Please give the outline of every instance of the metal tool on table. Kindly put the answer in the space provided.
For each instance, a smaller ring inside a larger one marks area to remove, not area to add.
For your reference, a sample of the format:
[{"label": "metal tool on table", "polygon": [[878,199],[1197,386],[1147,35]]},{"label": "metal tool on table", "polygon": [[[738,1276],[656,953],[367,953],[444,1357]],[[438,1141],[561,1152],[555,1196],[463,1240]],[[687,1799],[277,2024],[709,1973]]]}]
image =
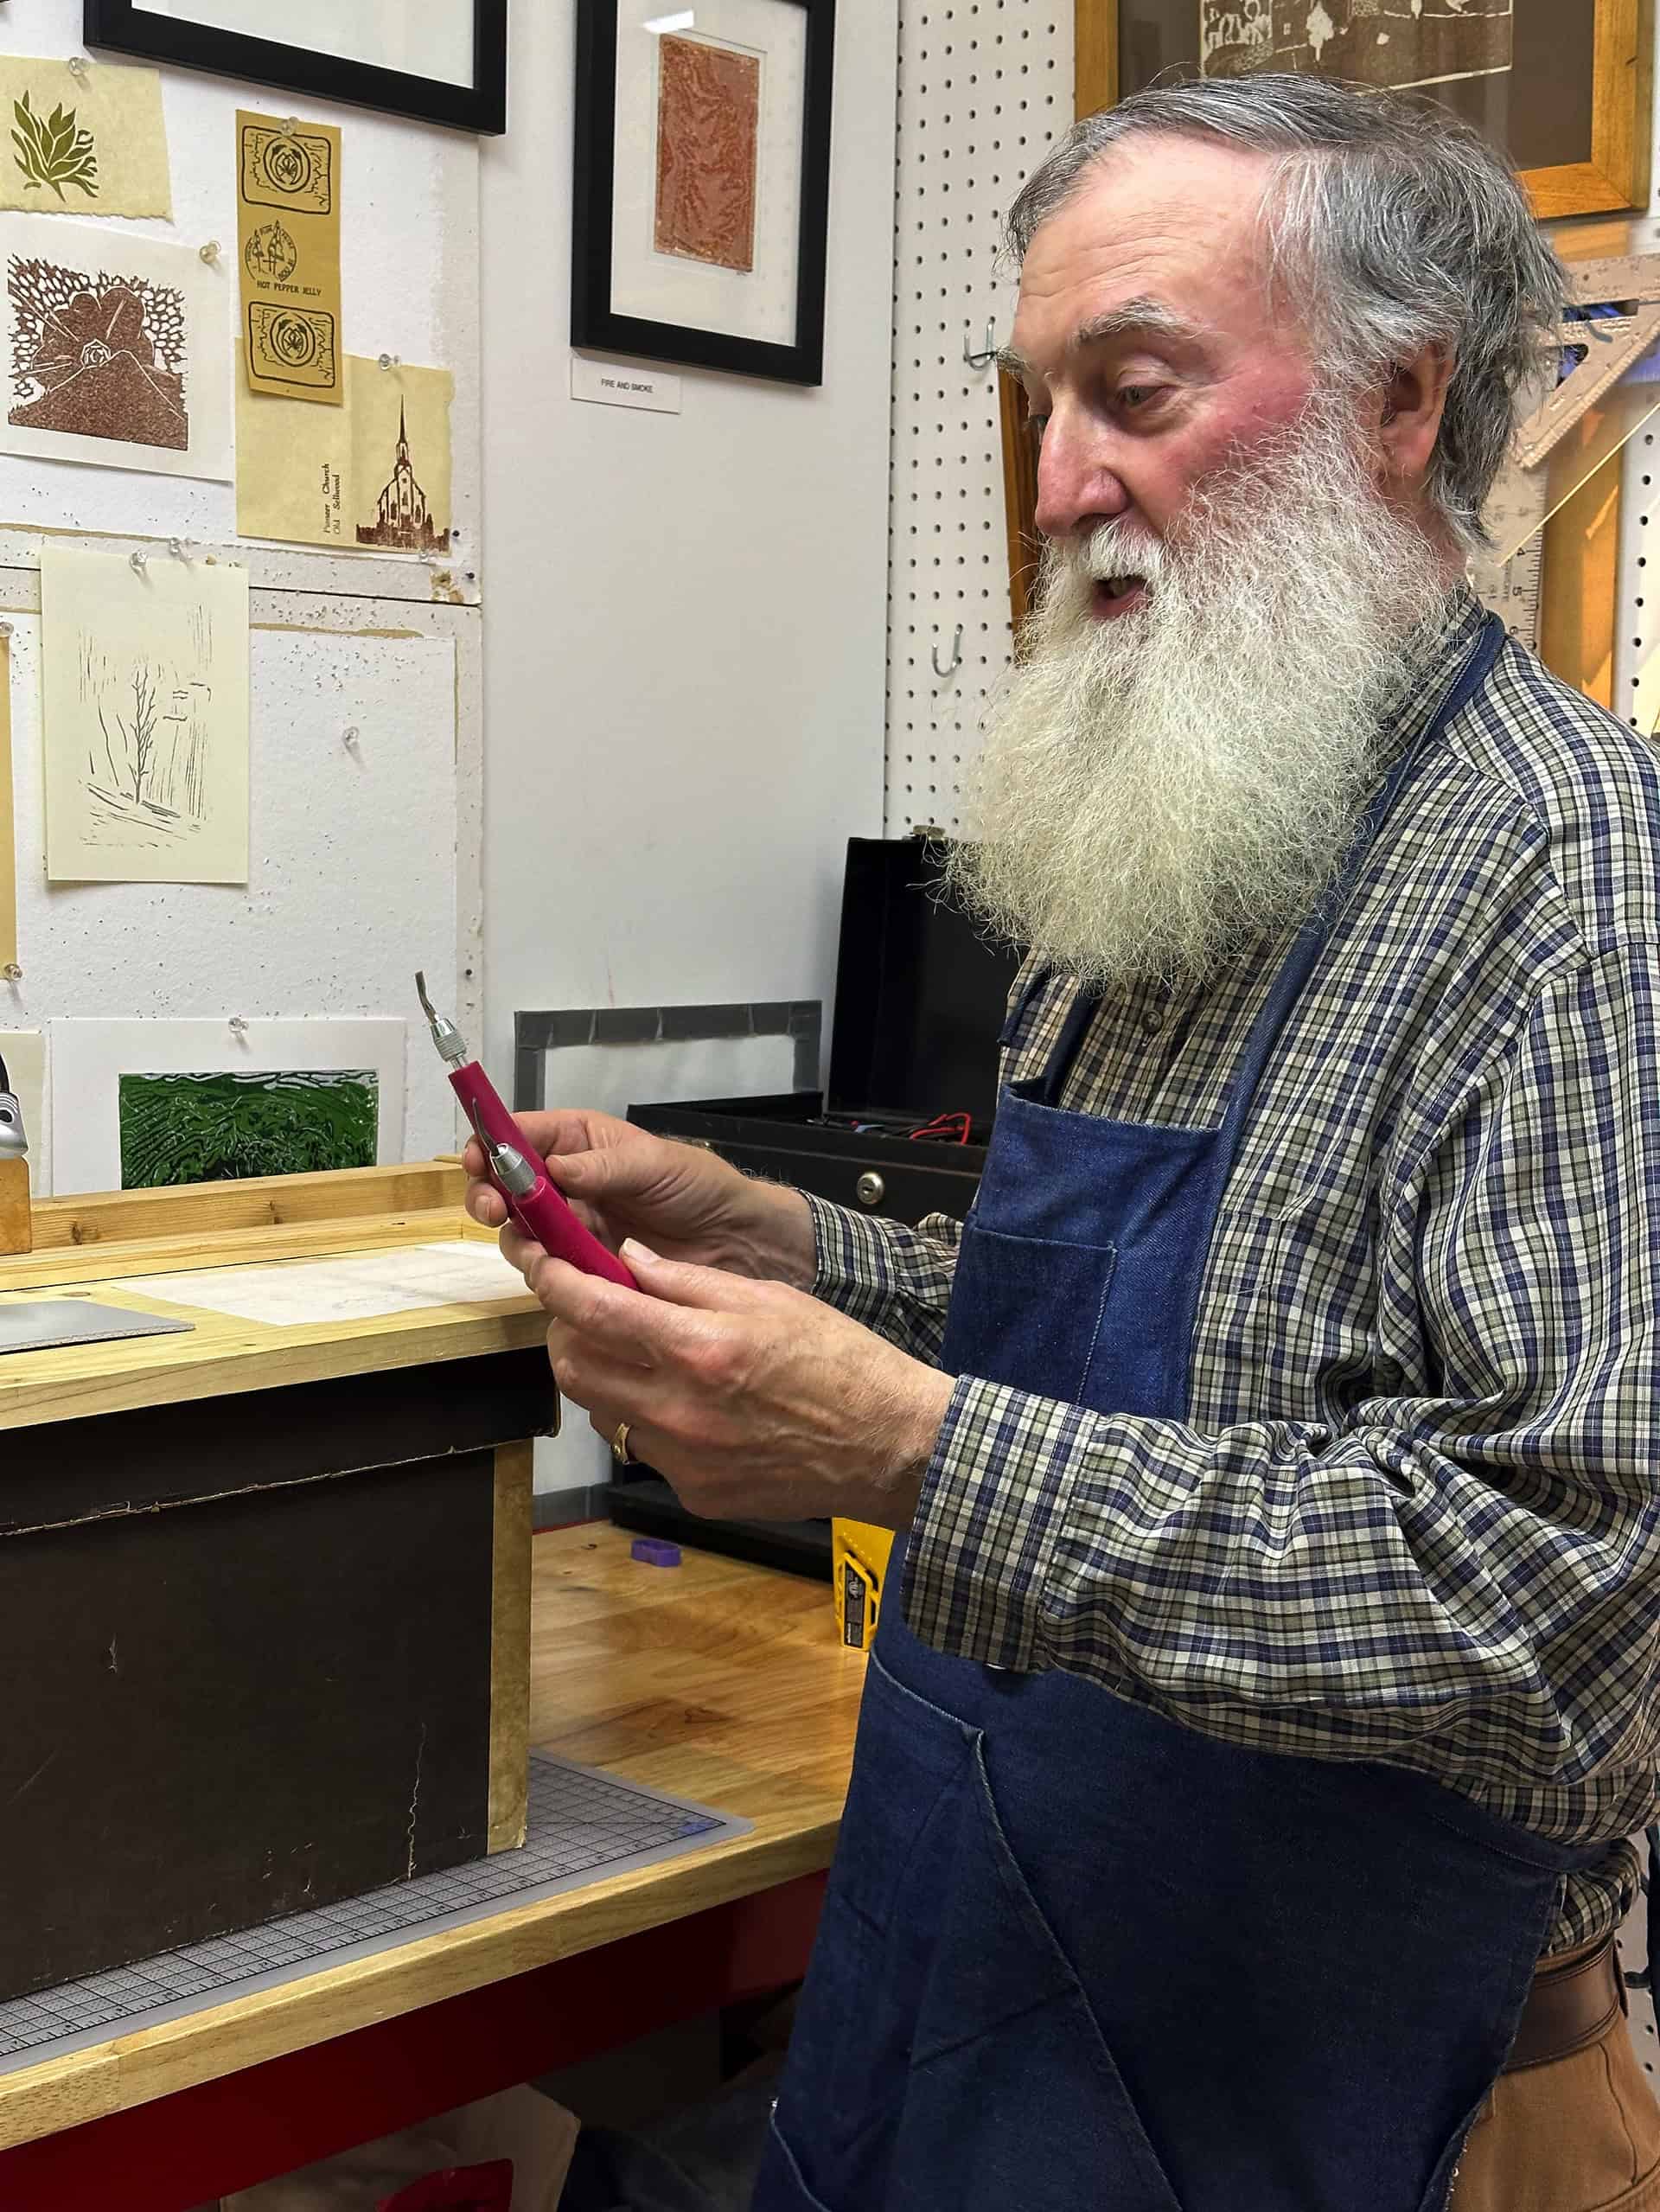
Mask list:
[{"label": "metal tool on table", "polygon": [[415,987],[436,1047],[446,1064],[448,1078],[466,1114],[485,1157],[488,1175],[521,1228],[549,1253],[584,1270],[628,1288],[638,1288],[628,1267],[583,1224],[538,1161],[524,1154],[519,1128],[477,1060],[469,1058],[467,1044],[454,1023],[436,1012],[427,994],[423,970],[417,972]]},{"label": "metal tool on table", "polygon": [[0,1159],[25,1157],[28,1151],[28,1139],[18,1097],[13,1090],[3,1058],[0,1055]]}]

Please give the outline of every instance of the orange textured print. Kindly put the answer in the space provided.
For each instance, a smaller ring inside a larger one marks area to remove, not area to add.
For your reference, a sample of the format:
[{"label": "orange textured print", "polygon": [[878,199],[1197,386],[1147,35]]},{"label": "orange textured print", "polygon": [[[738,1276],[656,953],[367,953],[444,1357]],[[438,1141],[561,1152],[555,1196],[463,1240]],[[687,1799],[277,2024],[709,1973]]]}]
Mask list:
[{"label": "orange textured print", "polygon": [[693,39],[667,35],[660,38],[660,77],[654,243],[657,250],[742,272],[753,270],[760,73],[760,57]]}]

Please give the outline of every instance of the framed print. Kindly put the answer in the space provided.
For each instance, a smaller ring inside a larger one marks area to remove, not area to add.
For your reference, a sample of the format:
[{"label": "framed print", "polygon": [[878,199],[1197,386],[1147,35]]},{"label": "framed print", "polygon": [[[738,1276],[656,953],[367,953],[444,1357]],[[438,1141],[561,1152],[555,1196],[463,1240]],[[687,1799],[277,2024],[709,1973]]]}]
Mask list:
[{"label": "framed print", "polygon": [[1171,73],[1178,75],[1237,75],[1257,68],[1307,70],[1361,86],[1413,91],[1440,102],[1475,126],[1518,168],[1541,219],[1647,207],[1650,130],[1652,0],[1076,0],[1077,110],[1087,114]]},{"label": "framed print", "polygon": [[274,7],[270,0],[84,0],[83,36],[88,45],[98,46],[482,133],[501,133],[506,128],[507,0],[292,0]]},{"label": "framed print", "polygon": [[571,333],[572,345],[816,386],[821,379],[835,0],[719,0],[666,14],[662,0],[578,0]]}]

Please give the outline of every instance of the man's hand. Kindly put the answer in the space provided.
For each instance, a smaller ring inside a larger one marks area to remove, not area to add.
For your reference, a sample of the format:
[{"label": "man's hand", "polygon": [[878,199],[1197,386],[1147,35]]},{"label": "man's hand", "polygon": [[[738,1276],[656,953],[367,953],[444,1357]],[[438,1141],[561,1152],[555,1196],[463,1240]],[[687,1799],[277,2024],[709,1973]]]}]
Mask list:
[{"label": "man's hand", "polygon": [[[815,1268],[811,1218],[805,1199],[795,1190],[750,1179],[706,1148],[662,1139],[607,1114],[568,1110],[516,1116],[527,1147],[545,1160],[549,1177],[595,1235],[614,1251],[630,1236],[645,1239],[668,1258],[810,1288]],[[471,1180],[464,1201],[474,1219],[500,1230],[502,1254],[527,1277],[542,1250],[512,1223],[501,1196],[485,1177],[483,1155],[476,1139],[470,1139],[463,1157]]]},{"label": "man's hand", "polygon": [[951,1378],[896,1350],[858,1323],[779,1282],[756,1282],[661,1257],[635,1242],[622,1253],[641,1285],[640,1293],[592,1277],[543,1254],[531,1262],[526,1276],[553,1320],[548,1352],[561,1392],[588,1410],[594,1429],[609,1442],[626,1419],[631,1452],[668,1478],[687,1507],[702,1515],[788,1519],[840,1512],[897,1529],[909,1527],[953,1388]]}]

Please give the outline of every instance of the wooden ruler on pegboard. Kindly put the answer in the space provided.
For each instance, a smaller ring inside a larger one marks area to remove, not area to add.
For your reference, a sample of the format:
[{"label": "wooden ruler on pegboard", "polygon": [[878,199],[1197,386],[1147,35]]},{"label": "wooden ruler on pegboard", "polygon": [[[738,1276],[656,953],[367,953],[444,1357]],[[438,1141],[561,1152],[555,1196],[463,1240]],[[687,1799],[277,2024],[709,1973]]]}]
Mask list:
[{"label": "wooden ruler on pegboard", "polygon": [[1546,226],[1546,234],[1565,265],[1567,303],[1577,308],[1613,308],[1615,313],[1563,322],[1549,349],[1559,359],[1574,355],[1574,364],[1522,425],[1483,514],[1493,549],[1472,563],[1471,579],[1482,600],[1531,647],[1539,646],[1547,527],[1561,499],[1552,498],[1550,458],[1660,337],[1660,225],[1647,218],[1599,219]]}]

